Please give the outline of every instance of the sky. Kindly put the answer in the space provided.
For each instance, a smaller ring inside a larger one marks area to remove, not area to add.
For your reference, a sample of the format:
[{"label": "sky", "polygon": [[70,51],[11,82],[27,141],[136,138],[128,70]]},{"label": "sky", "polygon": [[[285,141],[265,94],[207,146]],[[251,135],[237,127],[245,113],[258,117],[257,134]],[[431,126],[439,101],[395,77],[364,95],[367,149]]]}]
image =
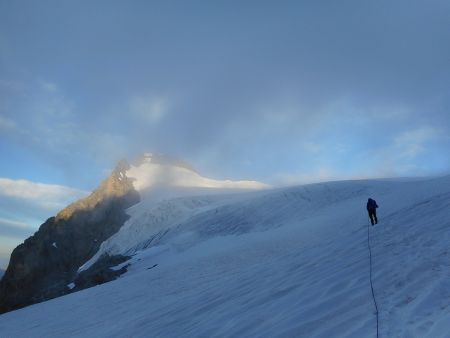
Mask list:
[{"label": "sky", "polygon": [[419,1],[413,0],[271,1],[24,1],[0,0],[0,236],[0,266],[6,266],[10,250],[34,232],[43,221],[71,202],[93,190],[121,158],[132,158],[145,151],[164,153],[187,161],[205,176],[220,179],[253,179],[277,186],[336,179],[437,175],[450,173],[450,2],[442,0]]}]

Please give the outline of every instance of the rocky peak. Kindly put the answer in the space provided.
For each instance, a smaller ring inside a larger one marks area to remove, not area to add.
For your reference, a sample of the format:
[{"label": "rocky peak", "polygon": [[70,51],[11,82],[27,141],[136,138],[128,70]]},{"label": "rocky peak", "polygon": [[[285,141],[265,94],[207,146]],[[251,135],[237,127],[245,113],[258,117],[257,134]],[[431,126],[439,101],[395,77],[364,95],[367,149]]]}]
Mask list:
[{"label": "rocky peak", "polygon": [[56,220],[66,220],[73,216],[74,213],[78,211],[86,211],[94,209],[98,204],[107,199],[117,198],[121,198],[134,190],[131,179],[127,178],[126,171],[131,167],[126,160],[121,160],[108,178],[104,180],[96,190],[87,197],[79,200],[71,204],[56,215]]},{"label": "rocky peak", "polygon": [[129,217],[124,210],[139,202],[140,198],[139,194],[133,187],[132,180],[126,176],[126,172],[130,167],[126,161],[121,161],[108,178],[104,180],[98,188],[88,196],[73,203],[58,213],[56,217],[52,217],[42,224],[37,232],[14,250],[4,276],[0,283],[0,313],[5,312],[62,295],[72,291],[67,286],[75,277],[79,267],[97,252],[101,243],[118,231]]}]

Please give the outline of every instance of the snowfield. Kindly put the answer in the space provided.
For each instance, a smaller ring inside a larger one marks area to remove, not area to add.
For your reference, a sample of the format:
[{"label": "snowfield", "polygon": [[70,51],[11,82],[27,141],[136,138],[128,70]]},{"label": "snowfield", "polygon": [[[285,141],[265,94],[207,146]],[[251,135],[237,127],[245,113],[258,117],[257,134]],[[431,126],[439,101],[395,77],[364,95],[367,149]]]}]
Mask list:
[{"label": "snowfield", "polygon": [[103,243],[98,253],[82,269],[93,263],[101,253],[132,255],[127,272],[115,281],[12,312],[0,316],[0,337],[376,337],[376,316],[369,283],[369,254],[367,244],[368,219],[365,204],[368,197],[374,198],[380,207],[378,211],[379,224],[369,228],[372,249],[374,290],[379,309],[380,337],[450,337],[450,176],[438,178],[409,181],[379,180],[343,181],[252,192],[225,194],[212,190],[183,190],[183,194],[170,193],[159,199],[150,196],[128,210],[130,217],[119,232]]}]

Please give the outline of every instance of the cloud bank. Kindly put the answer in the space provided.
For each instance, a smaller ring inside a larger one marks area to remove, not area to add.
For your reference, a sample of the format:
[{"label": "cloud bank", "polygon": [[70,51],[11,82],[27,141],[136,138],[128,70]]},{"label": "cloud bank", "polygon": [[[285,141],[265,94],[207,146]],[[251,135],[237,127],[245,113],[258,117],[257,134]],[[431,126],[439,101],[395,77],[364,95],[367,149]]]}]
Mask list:
[{"label": "cloud bank", "polygon": [[[67,3],[55,7],[49,2],[4,5],[0,15],[1,48],[0,60],[6,71],[0,73],[0,126],[2,143],[31,151],[41,161],[49,163],[86,188],[95,185],[103,168],[113,167],[117,159],[130,153],[148,151],[167,153],[190,161],[206,175],[223,179],[254,179],[273,183],[279,175],[310,172],[331,171],[338,176],[396,174],[414,174],[415,167],[430,174],[450,169],[450,162],[441,159],[450,145],[448,138],[440,136],[409,150],[397,145],[403,134],[428,127],[449,135],[450,37],[449,3],[445,1],[390,1],[372,2],[351,0],[339,3],[306,1],[226,3],[141,2],[128,5],[113,3],[103,6],[99,3],[80,6]],[[402,152],[396,156],[392,148]]]},{"label": "cloud bank", "polygon": [[0,178],[0,243],[2,248],[0,251],[0,267],[7,264],[11,250],[25,239],[33,234],[44,221],[55,214],[70,203],[89,194],[85,191],[64,186],[39,183],[23,180],[15,180],[4,178]]},{"label": "cloud bank", "polygon": [[4,204],[9,202],[7,201],[16,201],[20,204],[34,205],[36,208],[46,212],[51,212],[64,207],[75,200],[87,195],[87,192],[82,190],[59,185],[38,183],[25,180],[15,180],[4,178],[0,178],[0,198]]}]

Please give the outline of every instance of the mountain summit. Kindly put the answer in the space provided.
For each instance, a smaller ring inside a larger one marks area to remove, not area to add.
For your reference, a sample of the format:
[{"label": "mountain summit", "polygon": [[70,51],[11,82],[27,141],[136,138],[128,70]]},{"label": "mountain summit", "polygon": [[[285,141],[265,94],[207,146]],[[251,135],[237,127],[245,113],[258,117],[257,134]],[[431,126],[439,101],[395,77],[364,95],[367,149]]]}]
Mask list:
[{"label": "mountain summit", "polygon": [[132,181],[135,189],[141,192],[157,187],[215,189],[257,189],[268,188],[269,186],[263,183],[255,181],[246,181],[216,180],[202,176],[186,162],[178,160],[162,155],[146,153],[138,160],[137,165],[131,165],[129,169],[122,174]]},{"label": "mountain summit", "polygon": [[[90,195],[71,204],[42,224],[37,232],[14,250],[4,276],[0,283],[0,313],[10,311],[28,305],[50,299],[77,290],[113,279],[117,276],[109,270],[109,266],[117,263],[117,256],[105,255],[91,270],[78,276],[78,269],[99,252],[100,245],[118,231],[130,217],[127,209],[143,200],[156,201],[164,198],[180,196],[204,189],[216,192],[220,190],[231,191],[231,189],[260,189],[268,186],[255,181],[223,181],[206,178],[197,173],[188,163],[162,155],[146,153],[131,165],[125,160],[120,161],[109,177],[94,191]],[[120,255],[119,260],[127,258]]]},{"label": "mountain summit", "polygon": [[153,153],[147,152],[140,155],[133,165],[139,166],[145,163],[149,163],[156,164],[164,166],[169,166],[182,168],[198,173],[191,164],[183,160],[163,154],[157,153]]},{"label": "mountain summit", "polygon": [[5,312],[62,295],[71,290],[66,286],[74,277],[79,266],[92,256],[98,249],[101,243],[115,233],[128,218],[125,210],[140,200],[139,194],[134,190],[131,180],[124,177],[120,174],[130,166],[125,161],[121,161],[107,179],[90,195],[71,204],[41,225],[37,232],[17,247],[12,252],[9,264],[4,276],[0,283],[0,312]]}]

